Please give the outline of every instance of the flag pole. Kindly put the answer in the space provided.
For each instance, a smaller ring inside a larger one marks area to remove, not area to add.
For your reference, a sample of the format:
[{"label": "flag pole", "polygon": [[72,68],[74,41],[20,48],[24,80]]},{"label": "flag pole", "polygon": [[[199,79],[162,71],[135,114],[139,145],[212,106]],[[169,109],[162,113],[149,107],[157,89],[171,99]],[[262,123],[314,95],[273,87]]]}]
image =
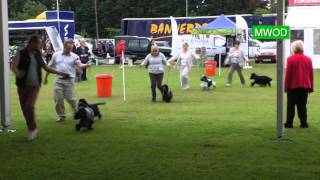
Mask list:
[{"label": "flag pole", "polygon": [[8,64],[9,58],[9,46],[8,48],[9,43],[8,22],[8,13],[7,0],[2,0],[0,3],[0,15],[1,13],[0,20],[0,66],[0,125],[3,127],[0,127],[0,132],[13,132],[16,130],[10,130],[8,129],[11,124],[11,106],[10,85],[10,79],[9,62]]},{"label": "flag pole", "polygon": [[123,100],[126,101],[126,92],[125,77],[125,58],[124,51],[122,51],[122,71],[123,85]]},{"label": "flag pole", "polygon": [[[277,120],[276,124],[277,130],[277,137],[280,138],[284,136],[284,124],[283,126],[284,118],[284,54],[283,52],[284,48],[284,44],[283,40],[278,40],[277,43],[277,59],[278,57],[277,64]],[[277,5],[277,15],[278,25],[280,25],[280,26],[284,24],[284,12],[285,4],[284,0],[278,0]]]}]

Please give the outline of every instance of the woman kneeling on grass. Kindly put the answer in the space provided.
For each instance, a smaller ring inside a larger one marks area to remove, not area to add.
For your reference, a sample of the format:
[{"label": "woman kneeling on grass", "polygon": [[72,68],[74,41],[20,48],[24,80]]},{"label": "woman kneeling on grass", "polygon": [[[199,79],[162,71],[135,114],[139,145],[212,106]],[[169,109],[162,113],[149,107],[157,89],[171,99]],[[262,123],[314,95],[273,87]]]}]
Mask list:
[{"label": "woman kneeling on grass", "polygon": [[313,92],[313,67],[311,58],[304,55],[304,46],[302,41],[294,41],[291,48],[293,55],[289,57],[288,56],[286,68],[285,86],[285,90],[287,93],[287,121],[285,124],[285,128],[293,128],[293,122],[295,114],[295,106],[297,106],[298,112],[298,116],[300,120],[300,128],[308,128],[307,117],[307,101],[309,93]]},{"label": "woman kneeling on grass", "polygon": [[159,52],[159,48],[156,46],[152,46],[151,49],[151,54],[149,54],[141,64],[141,66],[148,68],[150,80],[151,82],[152,98],[152,102],[155,102],[156,100],[156,87],[158,87],[158,88],[162,94],[162,83],[164,74],[164,70],[166,63],[166,58],[163,54]]},{"label": "woman kneeling on grass", "polygon": [[41,74],[41,68],[45,69],[48,72],[58,74],[63,76],[67,76],[67,74],[59,72],[47,66],[42,58],[40,50],[39,52],[40,40],[38,36],[32,36],[29,41],[27,47],[17,52],[13,61],[12,69],[16,76],[16,83],[18,90],[19,99],[21,108],[27,124],[29,132],[28,140],[32,140],[36,138],[38,133],[36,124],[35,119],[35,110],[34,108],[41,84],[42,79]]},{"label": "woman kneeling on grass", "polygon": [[176,61],[177,59],[176,67],[177,65],[180,69],[180,76],[181,86],[183,90],[186,90],[190,88],[189,83],[189,73],[193,65],[193,60],[198,60],[201,58],[194,53],[192,53],[189,49],[189,45],[188,43],[184,43],[181,51],[178,55],[173,57],[168,60],[167,65],[170,66],[171,66],[171,62]]}]

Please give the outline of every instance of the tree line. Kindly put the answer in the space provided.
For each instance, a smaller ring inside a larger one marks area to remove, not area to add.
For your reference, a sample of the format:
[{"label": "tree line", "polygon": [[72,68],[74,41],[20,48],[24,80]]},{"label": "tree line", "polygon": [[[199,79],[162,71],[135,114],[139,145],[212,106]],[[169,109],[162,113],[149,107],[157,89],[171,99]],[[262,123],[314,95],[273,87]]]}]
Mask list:
[{"label": "tree line", "polygon": [[[97,0],[97,8],[99,27],[99,37],[111,37],[120,31],[121,21],[122,18],[133,18],[156,17],[167,17],[172,16],[177,17],[181,17],[185,16],[185,0],[112,0]],[[211,16],[225,14],[253,14],[260,15],[266,13],[272,13],[276,11],[276,0],[188,0],[189,6],[189,16]],[[75,11],[75,22],[77,34],[83,35],[87,37],[96,37],[95,20],[95,11],[94,0],[60,0],[60,10]],[[56,6],[56,0],[10,0],[8,3],[10,20],[23,20],[35,18],[37,15],[46,10],[55,10]]]}]

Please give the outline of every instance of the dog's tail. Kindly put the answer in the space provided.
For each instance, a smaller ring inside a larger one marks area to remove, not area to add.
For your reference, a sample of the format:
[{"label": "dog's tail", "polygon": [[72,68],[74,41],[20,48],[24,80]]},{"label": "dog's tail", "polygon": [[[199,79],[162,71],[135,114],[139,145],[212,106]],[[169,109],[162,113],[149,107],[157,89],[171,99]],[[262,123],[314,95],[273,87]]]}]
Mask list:
[{"label": "dog's tail", "polygon": [[100,105],[104,105],[108,103],[105,102],[101,102],[99,103],[95,103],[90,105],[95,105],[99,106]]}]

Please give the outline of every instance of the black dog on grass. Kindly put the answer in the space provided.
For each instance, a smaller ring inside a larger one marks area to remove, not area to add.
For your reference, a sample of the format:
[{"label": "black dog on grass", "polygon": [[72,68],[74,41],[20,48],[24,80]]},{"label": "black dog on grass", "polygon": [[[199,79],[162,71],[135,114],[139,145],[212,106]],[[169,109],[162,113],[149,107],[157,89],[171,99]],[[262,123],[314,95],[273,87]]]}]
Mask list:
[{"label": "black dog on grass", "polygon": [[98,117],[100,120],[102,116],[99,108],[99,105],[105,105],[106,103],[104,102],[100,103],[90,104],[84,99],[80,99],[79,102],[80,104],[80,102],[84,104],[92,109],[94,113],[94,117]]},{"label": "black dog on grass", "polygon": [[79,131],[82,127],[86,127],[89,131],[90,130],[92,129],[92,125],[94,122],[94,117],[98,116],[99,120],[102,116],[98,106],[101,105],[106,104],[104,103],[89,104],[85,99],[80,99],[78,103],[78,108],[77,112],[74,115],[74,119],[80,119],[79,123],[76,126],[76,130]]},{"label": "black dog on grass", "polygon": [[167,102],[168,103],[172,101],[173,95],[173,94],[171,90],[167,84],[163,84],[165,85],[162,85],[162,91],[163,101]]},{"label": "black dog on grass", "polygon": [[92,125],[94,122],[94,111],[86,104],[80,101],[78,103],[78,109],[76,113],[75,111],[74,118],[75,119],[80,119],[79,123],[76,126],[76,130],[79,131],[82,127],[86,127],[89,131],[90,130],[92,129]]},{"label": "black dog on grass", "polygon": [[252,88],[255,84],[257,84],[261,86],[265,86],[269,85],[267,86],[271,87],[271,84],[272,78],[271,78],[267,76],[258,76],[257,74],[253,73],[252,72],[250,79],[253,80],[254,80],[251,84]]}]

